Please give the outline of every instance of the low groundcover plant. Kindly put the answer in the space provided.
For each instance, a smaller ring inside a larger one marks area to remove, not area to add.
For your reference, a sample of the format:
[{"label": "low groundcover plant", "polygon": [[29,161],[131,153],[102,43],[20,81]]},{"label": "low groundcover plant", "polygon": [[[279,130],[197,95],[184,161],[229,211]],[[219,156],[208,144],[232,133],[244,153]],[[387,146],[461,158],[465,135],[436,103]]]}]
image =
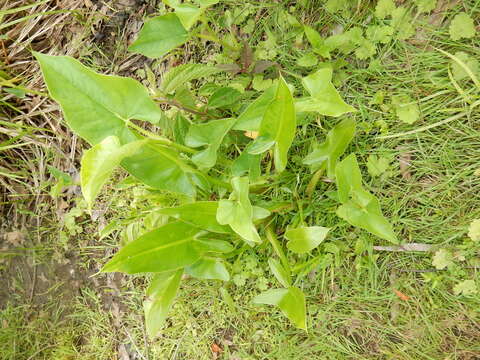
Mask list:
[{"label": "low groundcover plant", "polygon": [[[286,205],[275,200],[253,203],[251,194],[268,188],[288,166],[290,148],[295,137],[298,118],[309,113],[335,117],[356,111],[353,107],[345,103],[331,82],[333,68],[325,66],[300,80],[308,95],[297,97],[292,96],[293,86],[282,77],[290,74],[275,64],[263,61],[245,63],[235,72],[252,75],[270,69],[273,74],[272,81],[250,101],[238,87],[209,82],[193,90],[186,85],[208,77],[225,77],[226,68],[200,64],[185,64],[174,67],[164,74],[159,88],[147,89],[135,79],[98,74],[71,57],[34,53],[40,64],[50,95],[61,105],[68,127],[93,146],[84,152],[81,162],[81,188],[88,206],[91,210],[95,199],[115,169],[121,165],[141,186],[178,195],[175,207],[156,208],[151,210],[171,220],[127,243],[103,268],[103,272],[152,273],[144,305],[147,329],[150,337],[158,333],[179,288],[183,273],[199,279],[230,280],[228,261],[242,248],[257,246],[266,241],[271,244],[275,256],[268,259],[269,266],[280,286],[255,296],[254,303],[276,305],[296,327],[307,330],[305,295],[297,285],[303,274],[298,258],[293,269],[288,258],[313,252],[332,230],[319,224],[312,226],[296,221],[282,229],[275,221],[277,212]],[[336,213],[342,220],[393,243],[398,242],[391,225],[382,214],[378,199],[364,188],[356,156],[344,154],[355,134],[354,117],[346,117],[330,130],[323,142],[319,143],[302,163],[311,168],[312,176],[304,196],[310,197],[321,177],[325,175],[336,183],[337,191],[332,195],[339,204]],[[148,20],[129,50],[153,58],[158,58],[195,37],[222,42],[211,30],[203,16],[204,9],[217,1],[203,1],[201,6],[173,3],[174,12]],[[167,131],[163,124],[172,124],[173,131]],[[178,110],[164,112],[161,106]],[[236,144],[230,139],[241,139]],[[280,233],[287,242],[278,238]]]}]

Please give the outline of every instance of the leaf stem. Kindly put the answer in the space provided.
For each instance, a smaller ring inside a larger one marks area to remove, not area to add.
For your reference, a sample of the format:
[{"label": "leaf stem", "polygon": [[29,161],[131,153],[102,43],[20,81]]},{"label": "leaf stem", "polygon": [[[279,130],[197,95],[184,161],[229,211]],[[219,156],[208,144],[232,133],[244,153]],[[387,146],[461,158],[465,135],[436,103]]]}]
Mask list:
[{"label": "leaf stem", "polygon": [[266,231],[266,236],[269,241],[271,244],[275,252],[279,257],[285,269],[289,272],[290,272],[290,266],[288,262],[287,258],[278,240],[276,235],[273,230],[271,226],[267,226]]},{"label": "leaf stem", "polygon": [[154,140],[154,141],[163,145],[170,146],[182,152],[193,154],[197,152],[196,150],[190,148],[180,144],[174,142],[162,136],[160,136],[150,131],[146,130],[135,124],[129,121],[128,120],[127,125],[128,126],[129,126],[136,130],[143,135],[147,136],[149,139]]}]

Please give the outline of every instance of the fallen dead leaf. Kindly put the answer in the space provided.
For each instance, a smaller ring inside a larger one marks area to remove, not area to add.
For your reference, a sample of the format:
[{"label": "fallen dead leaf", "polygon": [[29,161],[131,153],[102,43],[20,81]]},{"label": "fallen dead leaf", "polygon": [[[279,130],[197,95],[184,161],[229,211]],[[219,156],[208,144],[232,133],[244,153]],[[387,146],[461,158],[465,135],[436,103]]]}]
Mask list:
[{"label": "fallen dead leaf", "polygon": [[412,157],[410,152],[402,150],[403,149],[399,148],[397,149],[400,150],[400,155],[399,153],[398,159],[400,167],[400,172],[402,176],[402,178],[406,180],[410,180],[412,176],[410,170],[409,170],[411,163],[411,161]]},{"label": "fallen dead leaf", "polygon": [[427,252],[432,251],[432,245],[428,244],[420,243],[406,243],[408,244],[389,246],[374,246],[373,249],[379,251],[403,252],[416,251],[423,252]]},{"label": "fallen dead leaf", "polygon": [[259,133],[256,131],[245,131],[244,134],[247,137],[252,139],[256,139],[258,137]]},{"label": "fallen dead leaf", "polygon": [[396,289],[393,289],[393,291],[401,300],[405,301],[409,301],[410,299],[411,298],[407,295]]},{"label": "fallen dead leaf", "polygon": [[211,350],[213,354],[213,358],[216,359],[217,359],[218,355],[222,353],[223,350],[215,343],[212,343],[211,346]]},{"label": "fallen dead leaf", "polygon": [[6,241],[14,246],[19,246],[24,243],[25,238],[23,233],[19,231],[12,231],[14,232],[9,232],[5,234],[5,239]]}]

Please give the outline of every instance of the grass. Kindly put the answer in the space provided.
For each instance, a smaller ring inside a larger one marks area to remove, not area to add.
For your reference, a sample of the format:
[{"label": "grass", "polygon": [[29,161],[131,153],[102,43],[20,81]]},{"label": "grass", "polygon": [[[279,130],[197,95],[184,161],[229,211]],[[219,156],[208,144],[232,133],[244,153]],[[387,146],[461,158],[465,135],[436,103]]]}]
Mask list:
[{"label": "grass", "polygon": [[[257,252],[241,253],[232,269],[233,281],[226,283],[185,279],[165,329],[153,342],[146,340],[142,320],[143,279],[133,277],[92,276],[134,226],[99,241],[95,234],[114,215],[129,219],[139,212],[142,204],[130,204],[131,191],[123,198],[118,197],[118,187],[111,186],[100,202],[109,205],[109,210],[93,223],[85,213],[74,191],[53,202],[46,193],[54,181],[45,169],[47,163],[65,170],[78,165],[78,145],[70,142],[71,135],[59,125],[58,115],[46,111],[46,103],[37,116],[22,108],[25,102],[8,95],[2,102],[5,115],[25,130],[15,142],[0,138],[0,168],[12,169],[9,177],[2,178],[3,214],[8,220],[0,230],[6,232],[42,224],[28,236],[21,248],[1,255],[0,271],[15,294],[0,303],[0,342],[2,359],[111,359],[126,353],[141,359],[461,359],[480,359],[480,298],[454,295],[453,286],[463,279],[478,279],[478,270],[461,266],[445,271],[434,271],[431,253],[393,253],[372,251],[371,246],[379,242],[366,233],[338,223],[333,202],[325,193],[334,188],[331,183],[320,182],[311,200],[299,199],[310,179],[309,169],[301,165],[301,160],[309,151],[310,144],[320,139],[337,120],[320,118],[300,127],[292,152],[294,156],[288,170],[271,191],[257,196],[296,202],[302,206],[302,215],[292,211],[278,218],[277,225],[287,224],[292,216],[303,216],[308,223],[336,227],[329,241],[320,248],[320,264],[297,284],[307,295],[309,333],[293,329],[285,318],[273,308],[252,305],[251,299],[265,286],[274,286],[275,282],[264,262],[271,254],[268,246],[260,246]],[[479,257],[479,248],[471,246],[466,234],[470,221],[480,217],[480,177],[473,174],[480,166],[480,115],[478,108],[462,118],[431,129],[393,138],[380,138],[384,135],[398,134],[440,121],[469,107],[448,78],[449,59],[434,48],[441,48],[450,52],[465,51],[478,58],[479,52],[474,40],[451,41],[448,34],[448,20],[440,28],[429,24],[428,17],[418,17],[418,23],[427,35],[416,42],[397,40],[381,48],[374,58],[380,60],[380,66],[370,67],[369,61],[348,57],[349,64],[335,73],[335,80],[347,102],[359,109],[355,116],[360,128],[350,150],[356,152],[364,165],[371,154],[386,157],[391,161],[386,174],[374,177],[364,172],[368,187],[381,199],[382,207],[403,240],[453,249],[467,248],[467,267]],[[286,8],[301,21],[328,32],[334,26],[363,26],[371,11],[364,7],[350,16],[319,11],[320,1],[266,4],[250,0],[256,27],[248,38],[252,45],[264,41],[267,28],[277,41],[275,61],[292,72],[305,75],[313,69],[299,67],[296,61],[305,50],[295,46],[295,31],[284,31],[278,19]],[[144,64],[124,52],[124,42],[128,29],[112,26],[118,45],[97,45],[88,29],[97,17],[89,13],[80,23],[86,39],[76,55],[99,70],[124,71],[138,75]],[[401,123],[389,107],[391,95],[406,94],[420,103],[421,119],[412,125]],[[198,60],[212,56],[219,48],[196,43],[168,60],[174,62],[183,58]],[[446,12],[446,18],[465,10],[475,18],[480,14],[480,2],[471,0],[460,3]],[[67,268],[79,272],[80,286],[63,287],[73,280],[68,271],[58,275],[66,260]],[[73,221],[80,230],[61,221],[77,205],[81,209]],[[31,69],[23,73],[25,86],[38,86],[38,80]],[[38,278],[33,299],[29,279],[42,274],[47,278],[46,285]],[[54,151],[37,144],[21,145],[31,140],[57,143]],[[14,186],[15,181],[26,183],[23,199]],[[249,8],[235,1],[227,1],[230,10]],[[383,105],[372,102],[379,91],[386,93]],[[207,16],[221,19],[224,14],[221,7]],[[150,65],[157,74],[168,64],[154,63]],[[400,168],[400,158],[407,158],[411,165],[406,170]],[[463,91],[473,89],[473,82],[462,81]],[[57,137],[47,130],[51,125],[60,131]],[[223,296],[225,289],[234,301],[234,306]],[[2,151],[2,144],[18,144]],[[168,196],[161,195],[161,202],[172,201]],[[409,297],[404,301],[394,290]],[[16,76],[17,67],[7,67]],[[217,344],[223,351],[212,352]],[[44,8],[35,11],[51,11],[56,9]],[[8,269],[26,269],[14,273]],[[286,76],[291,83],[299,80]]]}]

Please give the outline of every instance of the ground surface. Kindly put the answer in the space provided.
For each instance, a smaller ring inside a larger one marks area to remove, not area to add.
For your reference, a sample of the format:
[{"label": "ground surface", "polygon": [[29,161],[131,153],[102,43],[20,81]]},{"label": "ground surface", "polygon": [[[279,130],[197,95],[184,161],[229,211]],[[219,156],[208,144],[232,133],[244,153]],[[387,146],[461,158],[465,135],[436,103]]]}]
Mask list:
[{"label": "ground surface", "polygon": [[[5,12],[0,27],[1,80],[0,125],[0,359],[306,359],[480,359],[480,294],[457,295],[453,288],[464,279],[478,280],[479,248],[467,236],[468,226],[480,213],[480,111],[467,111],[477,97],[474,83],[466,77],[458,81],[461,91],[449,80],[450,59],[435,49],[439,47],[452,53],[463,51],[480,61],[480,1],[437,1],[433,10],[424,15],[410,1],[397,1],[413,11],[415,28],[413,36],[381,45],[373,57],[362,60],[352,54],[342,58],[348,62],[340,67],[335,81],[346,101],[360,110],[355,115],[360,128],[352,148],[363,162],[375,167],[387,164],[378,173],[370,169],[367,180],[404,241],[428,244],[453,251],[457,265],[441,271],[432,265],[432,252],[402,252],[362,251],[359,244],[377,242],[364,233],[345,228],[345,237],[334,239],[325,251],[333,263],[316,269],[302,285],[307,295],[309,332],[297,331],[274,309],[252,305],[251,298],[272,279],[262,260],[266,252],[244,254],[233,269],[234,281],[224,284],[186,279],[164,332],[154,340],[146,339],[141,305],[144,289],[143,279],[110,274],[95,275],[129,231],[100,238],[98,233],[113,216],[126,216],[125,207],[133,206],[130,192],[120,199],[114,187],[108,189],[93,219],[86,213],[78,185],[68,185],[58,197],[51,196],[58,181],[49,169],[49,165],[76,177],[84,144],[65,128],[58,106],[46,97],[44,84],[29,51],[71,55],[101,72],[131,76],[145,82],[146,64],[158,75],[171,65],[194,61],[212,61],[218,48],[204,42],[191,44],[160,63],[125,52],[147,15],[164,10],[156,1],[47,1],[19,12]],[[308,46],[286,25],[285,11],[326,35],[356,26],[365,27],[372,19],[375,3],[344,11],[328,12],[323,1],[228,2],[210,11],[209,18],[233,22],[231,30],[248,40],[259,56],[277,62],[290,71],[304,76],[314,69],[297,65]],[[472,39],[450,40],[449,26],[454,15],[464,10],[474,19],[478,34]],[[399,120],[394,110],[395,95],[406,95],[419,107],[419,119],[411,125]],[[289,200],[289,189],[306,185],[309,170],[299,164],[276,190],[279,199]],[[296,138],[295,151],[300,160],[310,149],[303,145],[324,134],[323,127],[304,125]],[[331,206],[321,190],[329,190],[326,182],[305,206],[304,213],[331,214]],[[29,4],[27,0],[2,0],[0,12]],[[440,126],[423,129],[464,110],[466,115]],[[226,288],[235,301],[234,307],[221,296],[220,288]],[[13,83],[26,93],[6,91]],[[328,214],[323,222],[335,221]]]}]

